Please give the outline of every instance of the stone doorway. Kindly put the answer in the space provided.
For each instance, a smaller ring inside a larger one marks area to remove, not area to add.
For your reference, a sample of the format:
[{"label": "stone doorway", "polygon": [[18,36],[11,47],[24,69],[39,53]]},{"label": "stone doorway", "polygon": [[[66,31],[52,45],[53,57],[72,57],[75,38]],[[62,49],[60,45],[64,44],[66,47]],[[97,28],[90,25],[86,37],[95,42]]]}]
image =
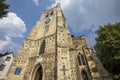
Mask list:
[{"label": "stone doorway", "polygon": [[39,62],[33,69],[30,76],[29,80],[44,80],[43,77],[43,67]]},{"label": "stone doorway", "polygon": [[37,70],[35,74],[35,76],[34,80],[42,80],[43,78],[43,71],[41,65]]}]

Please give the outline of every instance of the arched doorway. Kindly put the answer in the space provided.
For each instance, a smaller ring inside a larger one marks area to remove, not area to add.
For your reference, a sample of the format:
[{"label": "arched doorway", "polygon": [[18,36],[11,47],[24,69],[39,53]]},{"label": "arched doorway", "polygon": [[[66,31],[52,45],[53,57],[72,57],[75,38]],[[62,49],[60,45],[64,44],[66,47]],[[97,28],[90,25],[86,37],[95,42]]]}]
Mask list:
[{"label": "arched doorway", "polygon": [[43,78],[43,73],[42,66],[39,66],[39,67],[36,72],[35,75],[35,76],[34,80],[42,80]]},{"label": "arched doorway", "polygon": [[27,80],[43,80],[43,67],[39,62],[38,65],[37,63],[35,67],[33,67],[32,71],[31,69],[31,74],[29,75],[29,79]]},{"label": "arched doorway", "polygon": [[88,80],[88,78],[87,74],[85,70],[84,69],[81,73],[82,75],[82,80]]}]

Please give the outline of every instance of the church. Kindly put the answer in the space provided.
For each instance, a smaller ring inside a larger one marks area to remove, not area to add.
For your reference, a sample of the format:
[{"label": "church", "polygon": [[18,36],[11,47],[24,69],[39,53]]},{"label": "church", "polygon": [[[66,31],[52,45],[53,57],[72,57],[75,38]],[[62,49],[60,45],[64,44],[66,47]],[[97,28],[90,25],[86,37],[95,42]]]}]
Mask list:
[{"label": "church", "polygon": [[105,69],[102,64],[93,52],[92,48],[88,45],[86,40],[85,37],[86,36],[75,37],[70,34],[66,21],[66,20],[61,9],[60,3],[59,2],[56,6],[50,9],[46,10],[43,11],[40,18],[32,29],[28,37],[24,40],[22,45],[18,52],[18,53],[14,59],[12,64],[5,79],[6,80],[112,80],[109,75],[107,71]]}]

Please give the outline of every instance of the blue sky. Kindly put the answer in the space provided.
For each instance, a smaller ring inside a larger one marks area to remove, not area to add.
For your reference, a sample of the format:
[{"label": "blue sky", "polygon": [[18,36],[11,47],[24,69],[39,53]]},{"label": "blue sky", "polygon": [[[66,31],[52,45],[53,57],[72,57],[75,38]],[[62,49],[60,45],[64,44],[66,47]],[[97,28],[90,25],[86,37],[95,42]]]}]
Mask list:
[{"label": "blue sky", "polygon": [[7,51],[7,50],[10,51],[14,52],[16,54],[23,41],[28,35],[31,29],[36,23],[36,22],[40,17],[42,11],[47,9],[53,6],[58,2],[60,2],[64,14],[67,20],[68,25],[71,33],[72,34],[76,36],[85,35],[88,41],[89,45],[93,46],[95,44],[95,40],[94,40],[96,36],[95,31],[100,27],[98,26],[102,26],[108,23],[111,23],[120,22],[120,0],[6,0],[7,4],[9,4],[10,5],[9,12],[7,15],[7,16],[0,20],[0,51],[1,53]]}]

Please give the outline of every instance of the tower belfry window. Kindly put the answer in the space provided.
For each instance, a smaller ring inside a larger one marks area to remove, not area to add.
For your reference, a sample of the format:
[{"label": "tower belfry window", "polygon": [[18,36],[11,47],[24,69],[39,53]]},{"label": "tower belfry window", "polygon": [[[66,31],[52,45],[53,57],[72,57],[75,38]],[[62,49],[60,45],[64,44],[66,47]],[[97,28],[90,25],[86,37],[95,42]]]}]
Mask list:
[{"label": "tower belfry window", "polygon": [[49,18],[45,20],[45,23],[48,24],[49,23],[51,19],[49,19]]},{"label": "tower belfry window", "polygon": [[45,18],[44,23],[47,24],[51,21],[53,13],[53,11],[49,11],[48,13],[47,11]]}]

